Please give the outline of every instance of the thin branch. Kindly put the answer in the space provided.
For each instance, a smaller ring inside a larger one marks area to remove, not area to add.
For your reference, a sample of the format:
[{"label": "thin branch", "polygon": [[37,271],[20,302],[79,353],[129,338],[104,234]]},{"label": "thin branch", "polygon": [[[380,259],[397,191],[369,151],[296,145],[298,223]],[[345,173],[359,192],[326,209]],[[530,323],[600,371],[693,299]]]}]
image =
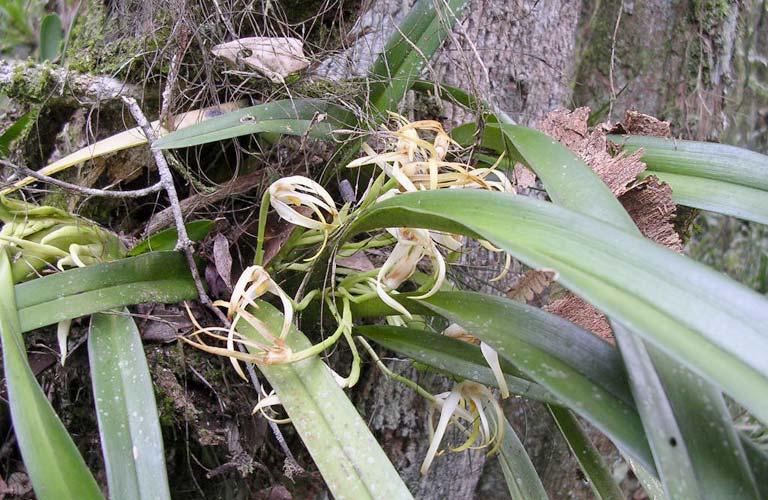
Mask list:
[{"label": "thin branch", "polygon": [[163,188],[163,183],[159,182],[146,188],[136,190],[122,191],[115,191],[91,188],[86,187],[66,182],[40,173],[25,167],[16,165],[8,161],[0,159],[0,164],[13,169],[27,176],[32,177],[42,182],[57,186],[69,191],[90,196],[114,198],[138,198],[161,191]]},{"label": "thin branch", "polygon": [[[5,93],[12,97],[23,97],[28,100],[37,101],[49,100],[60,101],[72,104],[96,103],[118,99],[123,96],[141,96],[143,92],[141,87],[123,82],[110,77],[85,74],[72,71],[65,68],[56,68],[49,65],[40,65],[30,64],[26,61],[10,60],[0,62],[0,92]],[[35,89],[26,93],[26,89]]]}]

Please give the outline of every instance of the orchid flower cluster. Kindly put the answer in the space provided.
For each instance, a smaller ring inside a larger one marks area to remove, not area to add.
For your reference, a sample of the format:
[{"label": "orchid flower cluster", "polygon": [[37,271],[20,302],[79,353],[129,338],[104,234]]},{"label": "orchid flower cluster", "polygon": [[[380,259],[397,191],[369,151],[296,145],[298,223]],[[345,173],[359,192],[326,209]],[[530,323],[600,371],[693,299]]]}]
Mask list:
[{"label": "orchid flower cluster", "polygon": [[[400,115],[391,114],[399,127],[396,131],[384,130],[383,139],[394,151],[377,153],[366,143],[363,148],[367,155],[350,163],[347,168],[355,168],[372,164],[377,166],[397,185],[378,197],[377,202],[392,197],[401,193],[440,189],[482,189],[514,193],[514,188],[505,175],[496,169],[497,164],[489,168],[475,168],[467,164],[445,160],[452,147],[458,147],[437,121],[429,120],[410,122]],[[428,298],[439,290],[445,281],[446,262],[438,247],[442,247],[451,252],[457,252],[462,248],[464,241],[462,236],[411,228],[391,228],[387,230],[398,242],[378,274],[375,288],[382,301],[406,317],[411,318],[411,313],[387,292],[396,293],[397,288],[414,274],[420,261],[426,256],[430,258],[434,271],[434,280],[431,289],[414,299]],[[512,259],[506,254],[504,271],[493,280],[501,279],[508,270]],[[494,252],[502,252],[484,240],[480,244]],[[430,141],[421,136],[428,132],[435,137]]]},{"label": "orchid flower cluster", "polygon": [[[352,334],[353,321],[350,304],[377,297],[398,314],[387,317],[389,323],[401,325],[414,320],[412,313],[394,297],[403,284],[411,280],[425,258],[431,263],[432,276],[422,283],[422,292],[409,299],[425,299],[437,293],[446,284],[447,254],[449,258],[460,252],[464,244],[463,236],[416,228],[394,227],[360,242],[343,242],[334,248],[336,278],[331,288],[311,291],[299,302],[289,296],[273,279],[262,265],[264,230],[268,207],[274,209],[280,217],[301,231],[285,245],[291,249],[319,245],[319,250],[303,263],[292,261],[283,266],[270,262],[273,270],[310,270],[312,264],[325,250],[331,237],[344,225],[350,206],[346,205],[339,210],[333,198],[320,184],[306,177],[296,175],[276,180],[266,190],[261,207],[256,265],[247,268],[237,282],[229,301],[217,301],[214,305],[226,307],[229,327],[201,327],[193,318],[196,328],[192,338],[185,341],[208,352],[229,357],[237,373],[245,378],[239,361],[268,365],[295,362],[322,352],[344,336],[354,356],[349,377],[344,378],[331,371],[341,387],[352,387],[358,379],[360,360]],[[350,163],[349,168],[376,164],[383,172],[369,187],[358,207],[358,211],[371,204],[403,193],[439,189],[482,189],[514,193],[511,183],[496,167],[479,168],[447,159],[457,145],[436,121],[426,120],[411,123],[401,116],[392,114],[397,130],[383,130],[384,152],[378,153],[368,144],[362,146],[367,155]],[[424,473],[438,454],[441,441],[450,425],[456,425],[468,434],[467,441],[453,451],[476,447],[498,449],[503,435],[501,410],[491,391],[482,385],[466,381],[457,384],[451,392],[432,396],[431,425],[435,410],[440,410],[439,423],[431,432],[432,442],[422,469]],[[319,295],[338,325],[334,333],[321,342],[299,352],[293,352],[286,342],[295,312]],[[451,325],[442,334],[479,345],[504,397],[510,395],[497,353],[457,325]],[[280,332],[274,332],[248,310],[259,306],[255,300],[267,294],[278,297],[283,306],[284,319]],[[364,251],[394,245],[380,267],[364,271],[345,266],[344,259]],[[253,411],[263,411],[281,403],[276,394],[266,394]],[[262,342],[242,335],[237,330],[243,321],[260,335]],[[226,342],[226,347],[217,347],[204,343],[200,334]],[[502,251],[481,240],[481,245],[494,252]],[[235,349],[235,343],[247,347],[248,353]],[[497,279],[507,272],[510,261],[507,255],[505,269]]]}]

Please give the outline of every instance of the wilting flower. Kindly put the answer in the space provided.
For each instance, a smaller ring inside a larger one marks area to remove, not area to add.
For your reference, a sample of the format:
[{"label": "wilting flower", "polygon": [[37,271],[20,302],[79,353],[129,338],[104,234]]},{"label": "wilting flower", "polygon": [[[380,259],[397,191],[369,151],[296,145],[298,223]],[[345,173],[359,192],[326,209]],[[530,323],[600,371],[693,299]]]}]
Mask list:
[{"label": "wilting flower", "polygon": [[376,291],[383,302],[407,317],[411,317],[410,312],[386,292],[385,287],[394,291],[416,271],[418,263],[427,255],[432,261],[435,275],[435,280],[432,287],[427,293],[413,298],[422,299],[432,296],[440,289],[445,280],[446,268],[445,260],[433,241],[429,231],[421,229],[401,228],[387,229],[396,238],[397,243],[378,273],[376,281]]},{"label": "wilting flower", "polygon": [[[277,364],[289,361],[292,353],[284,341],[291,328],[293,317],[293,303],[289,296],[278,286],[262,266],[250,266],[242,274],[235,285],[230,301],[216,301],[214,305],[227,307],[227,317],[231,319],[230,328],[200,326],[190,313],[191,318],[196,328],[194,335],[202,333],[214,338],[226,341],[226,348],[213,347],[201,342],[194,342],[182,337],[187,342],[210,353],[228,357],[236,371],[242,378],[247,379],[240,366],[238,360],[259,364]],[[268,292],[279,297],[283,305],[284,319],[280,333],[276,335],[272,333],[267,325],[247,311],[247,306],[258,307],[255,300]],[[267,344],[245,338],[235,330],[241,320],[245,320],[253,328],[269,343]],[[235,350],[235,342],[254,348],[257,354],[243,353]],[[226,332],[225,337],[214,332]]]},{"label": "wilting flower", "polygon": [[509,397],[509,391],[504,374],[501,368],[498,353],[492,348],[472,335],[459,325],[455,323],[451,323],[442,333],[443,335],[475,345],[479,345],[484,358],[491,369],[500,390],[503,398]]},{"label": "wilting flower", "polygon": [[[483,385],[468,381],[464,381],[455,385],[451,391],[436,395],[437,403],[431,407],[429,412],[430,446],[421,467],[421,473],[426,474],[434,459],[438,455],[441,442],[449,426],[452,422],[469,434],[465,442],[451,451],[458,452],[473,448],[481,448],[490,447],[489,455],[496,453],[503,442],[504,428],[504,419],[503,410],[489,389]],[[440,414],[437,426],[433,427],[434,412],[439,408]],[[492,410],[490,414],[485,413],[488,409]],[[468,424],[469,429],[463,425]]]},{"label": "wilting flower", "polygon": [[[291,176],[277,180],[269,186],[270,201],[271,205],[283,219],[295,225],[326,232],[331,230],[339,224],[339,214],[335,206],[334,201],[326,190],[318,183],[308,178],[301,176]],[[307,207],[316,218],[311,218],[297,210],[296,207]]]}]

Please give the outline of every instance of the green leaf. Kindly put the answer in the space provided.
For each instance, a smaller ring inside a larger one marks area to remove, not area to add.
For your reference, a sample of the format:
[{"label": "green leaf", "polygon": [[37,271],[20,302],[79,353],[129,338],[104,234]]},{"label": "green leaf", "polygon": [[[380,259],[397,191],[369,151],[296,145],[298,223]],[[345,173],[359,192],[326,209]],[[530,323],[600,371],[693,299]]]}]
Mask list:
[{"label": "green leaf", "polygon": [[16,285],[15,289],[20,325],[24,332],[63,321],[119,307],[146,302],[159,302],[172,303],[197,298],[197,292],[184,256],[177,252],[154,252],[108,263],[70,270]]},{"label": "green leaf", "polygon": [[[762,354],[768,351],[768,337],[762,325],[768,324],[768,300],[717,272],[636,235],[598,220],[546,202],[511,195],[470,190],[446,190],[442,191],[403,194],[375,205],[353,224],[349,233],[385,227],[423,227],[487,239],[533,268],[550,268],[558,271],[561,283],[669,354],[678,361],[723,388],[757,417],[768,423],[768,401],[763,396],[768,389],[768,359]],[[501,213],[505,224],[497,223]]]},{"label": "green leaf", "polygon": [[729,215],[768,225],[768,156],[744,149],[722,144],[639,136],[609,136],[610,140],[620,145],[628,152],[643,151],[642,159],[649,169],[642,176],[654,175],[671,186],[675,202],[679,204]]},{"label": "green leaf", "polygon": [[[627,332],[617,323],[614,331],[622,348],[622,355],[630,377],[636,402],[653,450],[659,472],[670,497],[694,497],[711,494],[712,498],[754,496],[755,487],[728,412],[712,402],[721,396],[717,390],[652,346],[646,347],[633,332]],[[526,159],[529,166],[542,176],[551,198],[557,203],[609,223],[619,224],[628,232],[639,234],[630,218],[622,223],[612,216],[627,214],[599,179],[584,174],[590,169],[566,149],[561,159],[571,170],[571,176],[557,176],[547,152],[551,147],[541,142],[523,141],[507,132],[511,127],[501,126],[501,131]],[[720,435],[705,446],[700,441],[700,426],[703,421],[719,430]],[[678,397],[688,396],[688,405],[682,405],[667,395],[668,391]],[[692,408],[707,407],[696,415],[690,414]],[[727,462],[716,469],[714,474],[712,463]],[[680,372],[688,373],[689,377],[679,377]]]},{"label": "green leaf", "polygon": [[[130,256],[138,255],[152,251],[169,251],[174,250],[177,240],[177,230],[174,228],[168,228],[154,234],[137,244],[128,254]],[[215,221],[211,220],[195,220],[184,225],[191,241],[198,242],[204,239],[215,225]]]},{"label": "green leaf", "polygon": [[538,499],[547,500],[548,498],[540,479],[522,443],[509,422],[505,419],[504,440],[498,458],[512,500],[533,500]]},{"label": "green leaf", "polygon": [[[372,498],[412,498],[403,482],[357,411],[332,376],[327,366],[317,356],[291,364],[258,366],[273,388],[321,473],[334,497],[359,499]],[[265,323],[270,331],[280,331],[283,320],[282,314],[268,303],[258,301],[258,308],[250,310],[257,318]],[[312,346],[305,336],[294,327],[287,336],[286,343],[295,352]],[[237,328],[238,332],[252,340],[264,343],[264,339],[248,323],[240,322]]]},{"label": "green leaf", "polygon": [[[680,429],[672,404],[667,395],[646,347],[640,338],[634,336],[617,322],[612,322],[613,330],[629,373],[633,392],[654,456],[661,481],[669,498],[702,498],[691,457]],[[657,363],[660,367],[668,363]]]},{"label": "green leaf", "polygon": [[651,500],[666,500],[667,498],[663,486],[660,481],[637,462],[630,457],[624,456],[625,459],[645,491]]},{"label": "green leaf", "polygon": [[648,170],[655,172],[664,172],[692,177],[697,177],[744,186],[768,192],[768,156],[737,147],[714,143],[690,141],[641,136],[607,136],[610,140],[623,147],[624,151],[633,152],[641,148],[643,152],[642,161],[646,163]]},{"label": "green leaf", "polygon": [[705,178],[663,172],[647,171],[642,174],[643,179],[651,174],[671,186],[673,200],[678,204],[700,209],[724,214],[768,225],[768,191],[753,188],[742,185]]},{"label": "green leaf", "polygon": [[63,33],[61,21],[57,13],[49,13],[44,16],[41,22],[40,28],[39,45],[39,58],[40,62],[52,61],[56,60],[59,56],[63,40]]},{"label": "green leaf", "polygon": [[582,428],[578,421],[567,408],[554,405],[548,405],[549,410],[573,454],[588,480],[593,492],[598,500],[623,500],[624,496],[613,478],[609,468]]},{"label": "green leaf", "polygon": [[8,156],[11,144],[21,136],[30,124],[37,116],[37,110],[27,112],[23,115],[5,130],[0,137],[0,157]]},{"label": "green leaf", "polygon": [[330,140],[334,130],[346,127],[348,114],[346,110],[334,104],[317,99],[290,99],[271,102],[237,110],[173,132],[159,139],[152,144],[153,149],[166,149],[187,147],[265,132],[270,132],[291,135],[307,135],[314,138]]},{"label": "green leaf", "polygon": [[15,433],[27,473],[31,481],[37,497],[42,500],[67,498],[90,499],[103,498],[98,486],[74,443],[56,414],[29,366],[16,308],[11,269],[7,251],[0,248],[0,336],[2,340],[3,361],[10,409]]},{"label": "green leaf", "polygon": [[[481,143],[483,147],[492,149],[499,153],[506,153],[512,159],[522,162],[534,171],[541,180],[553,203],[587,214],[619,227],[634,228],[634,223],[610,190],[591,168],[566,147],[547,135],[530,128],[507,124],[489,124],[485,127]],[[453,138],[463,145],[473,144],[476,128],[474,124],[468,124],[456,128],[452,132]]]},{"label": "green leaf", "polygon": [[461,325],[470,333],[496,350],[498,354],[535,381],[550,391],[564,404],[568,405],[616,442],[619,447],[653,471],[653,461],[640,420],[635,408],[619,354],[615,349],[594,335],[559,317],[536,308],[503,298],[468,292],[445,292],[421,301],[435,313]]},{"label": "green leaf", "polygon": [[[452,376],[456,376],[490,386],[499,386],[478,347],[467,343],[428,331],[381,325],[355,327],[355,333],[365,336],[383,347],[435,368]],[[530,399],[546,402],[557,403],[558,401],[551,393],[539,385],[526,379],[518,370],[504,360],[500,360],[502,369],[506,376],[506,382],[511,393]]]},{"label": "green leaf", "polygon": [[100,313],[92,315],[88,340],[88,349],[95,403],[110,495],[111,498],[130,499],[170,499],[170,494],[165,465],[162,435],[159,422],[152,382],[138,329],[127,309],[110,313]]},{"label": "green leaf", "polygon": [[398,105],[451,31],[467,2],[466,0],[447,0],[443,1],[425,0],[418,0],[398,28],[389,39],[384,51],[377,59],[371,71],[369,91],[366,95],[367,104],[380,114],[379,119],[385,117],[387,111],[395,111]]}]

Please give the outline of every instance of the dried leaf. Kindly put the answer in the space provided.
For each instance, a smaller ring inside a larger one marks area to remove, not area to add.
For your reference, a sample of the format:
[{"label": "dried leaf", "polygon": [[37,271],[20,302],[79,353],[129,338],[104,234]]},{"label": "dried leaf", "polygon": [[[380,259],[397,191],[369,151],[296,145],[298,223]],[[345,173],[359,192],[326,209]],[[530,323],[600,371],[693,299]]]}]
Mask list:
[{"label": "dried leaf", "polygon": [[506,293],[507,297],[518,302],[527,303],[533,300],[535,296],[543,292],[553,281],[557,279],[557,272],[550,270],[542,269],[540,270],[529,270],[522,276],[516,282]]},{"label": "dried leaf", "polygon": [[583,328],[594,333],[605,340],[613,343],[613,338],[612,331],[606,317],[591,305],[575,295],[569,293],[564,297],[544,307],[544,310],[562,317]]},{"label": "dried leaf", "polygon": [[218,274],[224,282],[227,288],[231,291],[231,280],[232,258],[229,249],[229,241],[222,233],[218,233],[215,238],[213,248],[214,265]]},{"label": "dried leaf", "polygon": [[681,238],[675,230],[673,222],[676,216],[677,205],[672,201],[672,191],[669,185],[662,183],[654,176],[649,176],[640,184],[619,199],[644,236],[679,253],[683,252],[683,246]]},{"label": "dried leaf", "polygon": [[570,112],[566,110],[557,110],[550,113],[539,123],[537,128],[560,142],[574,152],[592,168],[608,186],[617,197],[622,195],[634,186],[637,176],[647,168],[640,160],[643,152],[639,151],[629,155],[622,153],[612,157],[609,151],[605,128],[599,126],[589,133],[587,122],[589,115],[589,108],[583,107]]},{"label": "dried leaf", "polygon": [[373,271],[376,267],[374,265],[363,251],[359,251],[347,257],[337,257],[335,261],[337,265],[362,272]]},{"label": "dried leaf", "polygon": [[285,77],[303,69],[309,65],[309,61],[304,55],[302,41],[296,38],[288,37],[249,37],[217,45],[210,50],[214,55],[226,59],[235,65],[243,64],[258,71],[276,83],[282,83]]},{"label": "dried leaf", "polygon": [[[174,305],[140,305],[138,308],[140,315],[146,316],[146,320],[141,326],[141,335],[143,340],[157,342],[168,342],[175,341],[179,335],[192,329],[194,325],[184,309]],[[193,309],[193,313],[201,314],[196,303],[193,303],[189,305]]]}]

